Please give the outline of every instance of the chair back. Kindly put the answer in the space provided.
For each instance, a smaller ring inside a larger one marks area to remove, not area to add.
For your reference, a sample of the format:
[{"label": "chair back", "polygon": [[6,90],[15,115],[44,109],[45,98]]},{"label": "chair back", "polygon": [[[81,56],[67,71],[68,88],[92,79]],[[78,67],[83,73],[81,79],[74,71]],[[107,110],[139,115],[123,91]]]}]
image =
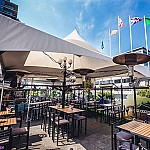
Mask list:
[{"label": "chair back", "polygon": [[0,133],[0,144],[8,141],[9,145],[9,149],[11,149],[12,145],[12,128],[10,128],[6,130],[1,130]]},{"label": "chair back", "polygon": [[145,148],[145,146],[144,148],[140,142],[138,145],[139,146],[139,150],[149,150]]}]

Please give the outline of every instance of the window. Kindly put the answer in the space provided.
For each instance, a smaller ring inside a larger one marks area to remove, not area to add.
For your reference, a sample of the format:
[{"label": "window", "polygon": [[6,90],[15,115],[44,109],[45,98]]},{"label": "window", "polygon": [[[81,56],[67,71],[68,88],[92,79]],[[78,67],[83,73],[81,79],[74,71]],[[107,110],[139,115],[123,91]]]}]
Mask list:
[{"label": "window", "polygon": [[114,80],[114,83],[121,83],[121,79],[116,79],[118,80]]}]

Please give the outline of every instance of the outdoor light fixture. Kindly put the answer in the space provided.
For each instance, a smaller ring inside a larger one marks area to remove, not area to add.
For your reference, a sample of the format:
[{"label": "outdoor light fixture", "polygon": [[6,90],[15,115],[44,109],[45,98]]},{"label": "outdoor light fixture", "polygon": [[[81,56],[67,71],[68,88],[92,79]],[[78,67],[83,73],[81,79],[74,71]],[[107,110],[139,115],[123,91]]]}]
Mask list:
[{"label": "outdoor light fixture", "polygon": [[69,77],[70,82],[73,83],[76,81],[76,76],[72,75]]},{"label": "outdoor light fixture", "polygon": [[65,104],[65,99],[66,87],[67,89],[66,84],[67,70],[68,69],[70,68],[72,64],[72,60],[70,59],[69,58],[68,65],[67,64],[67,57],[63,57],[65,58],[59,60],[58,63],[63,70],[63,84],[62,97],[62,108],[64,108]]},{"label": "outdoor light fixture", "polygon": [[70,58],[68,62],[69,66],[67,68],[66,64],[67,66],[67,57],[62,58],[64,59],[59,59],[58,63],[62,69],[63,68],[64,68],[66,65],[67,69],[71,67],[72,63],[72,60]]}]

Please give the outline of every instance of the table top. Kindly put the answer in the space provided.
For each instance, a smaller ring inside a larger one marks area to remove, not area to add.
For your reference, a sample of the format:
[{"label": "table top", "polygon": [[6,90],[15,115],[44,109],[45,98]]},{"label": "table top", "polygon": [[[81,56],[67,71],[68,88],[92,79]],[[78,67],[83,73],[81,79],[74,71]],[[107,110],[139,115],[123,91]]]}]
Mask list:
[{"label": "table top", "polygon": [[119,128],[123,130],[129,131],[129,132],[133,130],[135,128],[139,126],[141,126],[142,122],[135,121],[131,121],[131,122],[126,123],[119,126],[116,126]]},{"label": "table top", "polygon": [[131,121],[131,122],[118,126],[118,128],[128,131],[135,135],[137,135],[143,137],[147,139],[150,139],[150,124],[140,122],[136,121]]},{"label": "table top", "polygon": [[100,106],[110,107],[114,106],[117,106],[117,104],[114,104],[111,103],[107,104],[100,104]]},{"label": "table top", "polygon": [[30,103],[30,105],[36,105],[40,104],[49,103],[53,101],[43,101],[41,102]]},{"label": "table top", "polygon": [[84,110],[74,108],[72,109],[68,107],[63,108],[56,106],[49,106],[49,107],[60,111],[68,114],[80,113],[86,111]]},{"label": "table top", "polygon": [[16,124],[17,124],[16,119],[17,118],[6,118],[4,119],[0,119],[0,127],[9,126]]},{"label": "table top", "polygon": [[9,115],[14,115],[15,113],[15,111],[9,112],[11,111],[0,111],[0,116]]}]

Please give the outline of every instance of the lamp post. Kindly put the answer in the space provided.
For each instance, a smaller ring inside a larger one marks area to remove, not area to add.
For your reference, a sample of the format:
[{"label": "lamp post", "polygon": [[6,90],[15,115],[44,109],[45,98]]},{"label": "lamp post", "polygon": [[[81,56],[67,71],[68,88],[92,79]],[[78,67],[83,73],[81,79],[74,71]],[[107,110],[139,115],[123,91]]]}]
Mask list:
[{"label": "lamp post", "polygon": [[71,58],[68,62],[69,66],[67,66],[67,57],[64,57],[63,60],[61,58],[58,62],[58,63],[63,70],[63,83],[62,96],[62,108],[66,107],[65,106],[65,100],[66,86],[66,81],[67,73],[67,69],[71,67],[72,63],[72,62]]}]

